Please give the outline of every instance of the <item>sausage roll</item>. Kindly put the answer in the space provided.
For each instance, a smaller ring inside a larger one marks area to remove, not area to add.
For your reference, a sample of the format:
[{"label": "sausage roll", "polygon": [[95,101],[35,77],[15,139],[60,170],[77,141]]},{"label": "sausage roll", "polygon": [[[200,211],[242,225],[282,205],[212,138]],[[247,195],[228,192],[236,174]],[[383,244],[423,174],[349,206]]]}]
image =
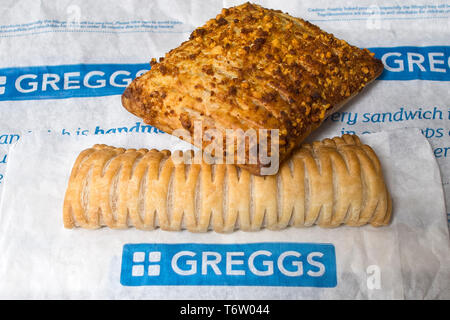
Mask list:
[{"label": "sausage roll", "polygon": [[226,164],[208,164],[203,161],[196,163],[194,153],[173,152],[142,149],[128,149],[97,145],[81,152],[76,160],[71,173],[65,196],[63,211],[63,221],[66,228],[80,227],[94,229],[104,226],[111,228],[123,228],[134,227],[138,229],[149,230],[157,228],[176,231],[184,229],[194,232],[205,232],[212,229],[217,232],[231,232],[235,230],[255,231],[264,228],[279,230],[288,226],[305,227],[316,225],[323,227],[336,227],[340,225],[359,226],[370,224],[374,226],[384,226],[390,222],[392,209],[391,198],[384,181],[380,163],[375,153],[369,146],[362,144],[357,136],[346,135],[303,145],[281,166],[277,175],[263,176],[253,175],[237,166]]}]

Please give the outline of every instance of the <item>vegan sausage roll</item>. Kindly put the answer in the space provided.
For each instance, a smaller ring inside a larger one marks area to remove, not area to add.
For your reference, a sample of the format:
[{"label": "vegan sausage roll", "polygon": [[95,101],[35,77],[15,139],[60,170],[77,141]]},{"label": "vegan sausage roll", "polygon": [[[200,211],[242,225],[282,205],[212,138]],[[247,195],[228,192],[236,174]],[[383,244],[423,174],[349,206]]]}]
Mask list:
[{"label": "vegan sausage roll", "polygon": [[160,229],[176,231],[184,229],[194,232],[205,232],[209,230],[226,233],[236,230],[255,231],[265,228],[277,230],[290,226],[305,227],[316,225],[327,228],[343,225],[360,226],[367,224],[378,227],[389,224],[392,210],[391,199],[383,178],[380,162],[372,148],[361,143],[358,137],[353,135],[343,136],[303,145],[281,166],[277,175],[263,176],[253,175],[237,166],[226,164],[195,163],[193,152],[175,152],[141,149],[127,149],[101,145],[96,145],[80,153],[73,166],[65,196],[63,208],[63,221],[66,228],[80,227],[94,229],[104,226],[116,229],[133,227],[144,230]]}]

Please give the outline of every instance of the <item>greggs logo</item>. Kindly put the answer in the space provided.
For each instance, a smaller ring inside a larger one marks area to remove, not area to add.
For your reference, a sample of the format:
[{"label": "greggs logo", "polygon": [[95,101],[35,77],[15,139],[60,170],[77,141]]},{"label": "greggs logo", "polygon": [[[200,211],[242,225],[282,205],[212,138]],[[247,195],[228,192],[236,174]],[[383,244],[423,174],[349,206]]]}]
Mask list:
[{"label": "greggs logo", "polygon": [[35,67],[13,68],[0,69],[0,100],[24,100],[57,99],[79,97],[90,97],[122,94],[124,90],[133,79],[143,74],[150,69],[149,64],[80,64],[76,65],[40,66]]},{"label": "greggs logo", "polygon": [[120,281],[123,286],[181,285],[212,285],[235,286],[288,286],[311,287],[335,287],[337,283],[335,250],[332,244],[270,242],[272,243],[220,244],[196,244],[192,243],[178,244],[127,244],[123,246],[121,277]]},{"label": "greggs logo", "polygon": [[382,60],[384,67],[384,71],[378,80],[423,80],[446,81],[450,81],[450,46],[439,46],[419,47],[405,46],[403,47],[373,48],[369,48],[370,51],[374,52],[376,57]]}]

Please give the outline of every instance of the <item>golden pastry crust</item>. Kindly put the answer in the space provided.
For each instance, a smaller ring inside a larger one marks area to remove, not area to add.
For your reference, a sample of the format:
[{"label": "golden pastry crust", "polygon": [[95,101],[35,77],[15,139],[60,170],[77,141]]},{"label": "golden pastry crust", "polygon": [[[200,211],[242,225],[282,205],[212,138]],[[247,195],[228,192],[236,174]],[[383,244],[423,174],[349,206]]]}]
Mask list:
[{"label": "golden pastry crust", "polygon": [[168,151],[124,149],[101,145],[82,151],[74,164],[64,200],[63,219],[65,228],[81,227],[93,229],[105,226],[112,228],[126,228],[134,226],[138,229],[149,230],[156,228],[175,231],[185,229],[194,232],[204,232],[211,229],[217,232],[231,232],[237,229],[252,231],[268,228],[274,230],[282,229],[288,226],[305,227],[317,224],[322,227],[336,227],[340,225],[359,226],[369,223],[374,226],[384,226],[390,222],[392,208],[391,199],[385,184],[380,163],[374,151],[368,146],[362,144],[357,136],[345,135],[343,136],[303,145],[291,158],[282,165],[278,174],[270,176],[256,176],[233,165],[217,164],[188,164],[178,161]]},{"label": "golden pastry crust", "polygon": [[[189,40],[169,52],[158,62],[153,58],[151,70],[132,82],[122,95],[122,103],[125,108],[148,123],[170,134],[175,130],[183,128],[193,134],[194,122],[199,121],[203,130],[216,129],[224,134],[226,129],[279,129],[279,145],[280,163],[330,114],[337,110],[365,86],[380,75],[384,65],[366,49],[360,49],[334,37],[308,22],[281,12],[246,3],[242,5],[223,10],[221,14],[193,32]],[[240,165],[255,174],[260,174],[261,163]],[[205,149],[210,141],[196,146]],[[197,144],[192,139],[190,143]]]}]

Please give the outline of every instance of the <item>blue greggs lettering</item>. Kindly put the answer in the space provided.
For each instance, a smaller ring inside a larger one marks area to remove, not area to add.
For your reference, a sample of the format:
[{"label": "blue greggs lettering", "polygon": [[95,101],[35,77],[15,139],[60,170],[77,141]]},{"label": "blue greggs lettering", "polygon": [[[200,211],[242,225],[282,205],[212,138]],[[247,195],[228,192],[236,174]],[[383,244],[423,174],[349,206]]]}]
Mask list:
[{"label": "blue greggs lettering", "polygon": [[382,48],[370,48],[377,58],[381,59],[384,65],[385,69],[379,80],[414,80],[419,79],[423,80],[450,81],[450,46],[408,47]]},{"label": "blue greggs lettering", "polygon": [[54,99],[77,97],[100,96],[121,94],[132,80],[149,70],[150,66],[146,64],[82,64],[78,65],[45,66],[37,67],[15,68],[0,69],[0,100]]},{"label": "blue greggs lettering", "polygon": [[123,246],[121,277],[120,281],[123,286],[180,285],[213,285],[236,286],[296,286],[319,287],[335,287],[337,283],[335,250],[333,245],[329,244],[301,243],[258,243],[236,244],[158,244],[127,244]]}]

